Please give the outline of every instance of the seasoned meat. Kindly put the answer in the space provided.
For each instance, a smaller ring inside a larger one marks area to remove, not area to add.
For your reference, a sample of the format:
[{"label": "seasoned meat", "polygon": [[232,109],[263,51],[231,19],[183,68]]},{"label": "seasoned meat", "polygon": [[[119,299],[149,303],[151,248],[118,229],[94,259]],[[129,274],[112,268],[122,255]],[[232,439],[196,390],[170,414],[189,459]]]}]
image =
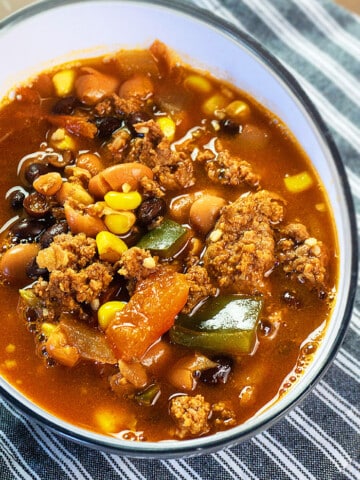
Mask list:
[{"label": "seasoned meat", "polygon": [[39,267],[48,269],[50,272],[54,270],[63,269],[69,266],[76,270],[89,264],[94,258],[96,254],[96,242],[94,239],[87,237],[83,232],[77,235],[67,234],[62,234],[55,236],[52,244],[47,248],[40,251],[37,257],[37,262]]},{"label": "seasoned meat", "polygon": [[201,395],[192,396],[186,395],[180,395],[182,396],[177,396],[171,399],[170,406],[170,414],[177,426],[176,433],[177,436],[182,439],[191,436],[199,436],[207,433],[209,429],[208,419],[210,414],[211,408],[209,403],[205,401],[204,397]]},{"label": "seasoned meat", "polygon": [[266,277],[275,265],[275,251],[274,226],[282,221],[284,213],[284,204],[280,197],[264,190],[256,193],[251,193],[240,197],[231,205],[224,207],[215,228],[209,237],[209,243],[204,258],[204,265],[212,278],[216,279],[220,287],[227,287],[236,291],[245,291],[252,293],[264,290]]},{"label": "seasoned meat", "polygon": [[163,137],[163,133],[154,120],[150,120],[146,122],[139,123],[134,126],[137,131],[143,134],[143,138],[137,138],[132,142],[130,150],[126,159],[127,162],[139,161],[153,169],[155,179],[161,187],[167,190],[173,190],[191,187],[195,182],[193,164],[190,155],[186,153],[172,149],[169,141]]},{"label": "seasoned meat", "polygon": [[308,234],[306,227],[301,224],[291,224],[281,230],[283,236],[278,243],[279,254],[279,258],[284,270],[292,279],[296,279],[301,283],[305,283],[311,286],[317,286],[322,287],[325,283],[327,272],[328,255],[326,247],[322,242],[313,237]]},{"label": "seasoned meat", "polygon": [[123,253],[121,258],[117,264],[119,274],[125,277],[129,282],[128,288],[131,292],[135,287],[137,282],[146,278],[158,269],[157,259],[151,256],[150,252],[137,247],[133,247],[123,252]]},{"label": "seasoned meat", "polygon": [[247,161],[243,160],[237,156],[231,155],[227,149],[224,149],[217,154],[214,158],[207,161],[205,165],[207,173],[211,181],[225,185],[238,186],[242,184],[246,184],[252,187],[257,187],[259,184],[260,177],[254,173],[251,166]]},{"label": "seasoned meat", "polygon": [[67,268],[64,270],[55,270],[51,272],[48,282],[42,281],[37,282],[34,286],[34,293],[45,302],[50,309],[55,302],[57,306],[62,306],[63,309],[69,311],[78,310],[79,304],[84,302],[90,304],[99,297],[100,294],[106,290],[113,278],[111,267],[107,264],[96,262],[76,272],[73,268]]},{"label": "seasoned meat", "polygon": [[48,269],[50,273],[48,281],[41,280],[34,285],[34,293],[41,298],[48,308],[57,307],[70,311],[79,309],[79,304],[84,302],[91,304],[100,294],[106,290],[113,278],[113,268],[108,264],[97,261],[96,241],[82,233],[77,235],[62,234],[55,236],[52,244],[38,253],[37,262],[40,267]]},{"label": "seasoned meat", "polygon": [[190,313],[195,306],[202,300],[209,296],[214,296],[217,290],[212,284],[208,274],[205,268],[198,265],[193,265],[195,266],[190,267],[185,275],[187,281],[189,285],[189,296],[186,304],[182,311],[182,312],[186,314]]},{"label": "seasoned meat", "polygon": [[228,428],[232,426],[236,425],[236,415],[234,411],[229,402],[220,401],[212,406],[212,414],[211,421],[219,428]]}]

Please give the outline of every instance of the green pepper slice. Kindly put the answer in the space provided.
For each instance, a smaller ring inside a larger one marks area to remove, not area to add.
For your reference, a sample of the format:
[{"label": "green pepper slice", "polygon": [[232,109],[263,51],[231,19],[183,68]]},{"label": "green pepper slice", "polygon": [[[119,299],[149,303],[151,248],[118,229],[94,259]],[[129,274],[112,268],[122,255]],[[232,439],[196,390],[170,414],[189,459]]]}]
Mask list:
[{"label": "green pepper slice", "polygon": [[256,339],[256,331],[263,303],[261,298],[242,295],[226,295],[209,299],[191,315],[179,315],[169,333],[172,341],[185,346],[210,352],[234,355],[249,354],[253,350]]},{"label": "green pepper slice", "polygon": [[169,219],[165,219],[161,224],[145,234],[140,240],[136,246],[140,248],[152,251],[150,252],[163,258],[169,258],[175,255],[180,250],[187,240],[189,231],[187,228]]}]

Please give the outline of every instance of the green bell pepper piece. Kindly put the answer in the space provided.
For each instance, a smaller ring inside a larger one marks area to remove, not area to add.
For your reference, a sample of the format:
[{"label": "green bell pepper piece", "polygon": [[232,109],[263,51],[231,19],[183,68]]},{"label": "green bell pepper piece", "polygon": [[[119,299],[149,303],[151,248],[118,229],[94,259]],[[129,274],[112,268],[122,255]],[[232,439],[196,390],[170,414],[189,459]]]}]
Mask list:
[{"label": "green bell pepper piece", "polygon": [[192,348],[210,352],[234,355],[249,354],[253,350],[256,339],[256,331],[263,303],[261,298],[242,295],[227,295],[209,299],[192,315],[180,314],[176,320],[174,325],[170,330],[170,337],[173,342]]},{"label": "green bell pepper piece", "polygon": [[159,226],[148,232],[141,238],[137,245],[137,247],[147,250],[150,250],[152,254],[157,255],[163,258],[169,258],[175,255],[180,250],[187,240],[189,231],[187,228],[169,219],[165,219]]}]

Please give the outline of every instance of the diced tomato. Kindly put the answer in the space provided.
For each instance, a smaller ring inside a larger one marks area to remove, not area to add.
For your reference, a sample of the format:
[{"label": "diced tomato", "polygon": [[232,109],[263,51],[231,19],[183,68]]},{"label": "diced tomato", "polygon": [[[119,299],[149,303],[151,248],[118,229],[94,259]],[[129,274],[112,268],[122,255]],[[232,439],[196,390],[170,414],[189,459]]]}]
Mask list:
[{"label": "diced tomato", "polygon": [[116,356],[126,361],[139,360],[150,346],[174,325],[175,316],[183,309],[188,297],[189,287],[184,275],[167,269],[160,272],[155,273],[140,283],[127,305],[120,311],[116,315],[107,328],[106,335],[114,350]]}]

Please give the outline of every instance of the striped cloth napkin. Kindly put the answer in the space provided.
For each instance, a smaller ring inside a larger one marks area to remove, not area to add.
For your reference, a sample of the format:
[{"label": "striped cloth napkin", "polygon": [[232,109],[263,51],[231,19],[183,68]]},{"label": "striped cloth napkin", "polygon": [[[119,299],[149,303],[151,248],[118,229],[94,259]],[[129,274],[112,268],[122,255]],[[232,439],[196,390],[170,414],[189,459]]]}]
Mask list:
[{"label": "striped cloth napkin", "polygon": [[[211,454],[188,459],[156,461],[124,458],[91,450],[73,443],[29,421],[17,412],[6,402],[0,399],[0,480],[21,479],[71,480],[116,479],[195,479],[224,480],[228,479],[277,480],[325,480],[360,479],[360,291],[359,288],[352,320],[343,345],[331,367],[311,394],[282,420],[268,430],[238,446]],[[191,0],[197,5],[212,12],[249,33],[280,60],[297,79],[309,96],[330,128],[346,167],[359,219],[360,211],[360,18],[347,12],[329,0]],[[19,0],[0,0],[0,14],[19,6]]]}]

